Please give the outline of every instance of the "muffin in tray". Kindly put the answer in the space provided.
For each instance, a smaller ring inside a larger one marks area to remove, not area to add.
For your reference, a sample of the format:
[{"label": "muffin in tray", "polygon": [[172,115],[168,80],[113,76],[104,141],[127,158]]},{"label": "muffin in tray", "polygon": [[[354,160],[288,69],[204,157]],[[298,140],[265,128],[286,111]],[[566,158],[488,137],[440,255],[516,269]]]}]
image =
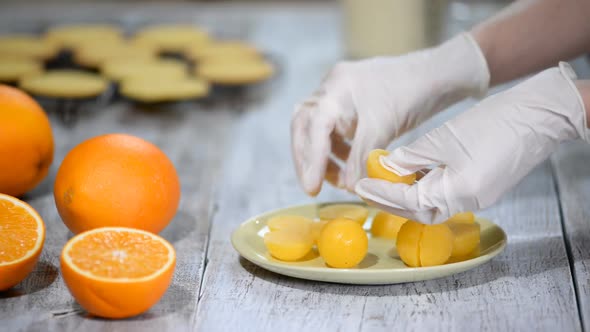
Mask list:
[{"label": "muffin in tray", "polygon": [[123,39],[123,32],[119,26],[107,24],[71,24],[69,25],[60,25],[49,28],[44,37],[47,41],[56,45],[63,50],[72,50],[82,43],[94,42],[98,44],[107,43],[118,41]]},{"label": "muffin in tray", "polygon": [[137,31],[134,37],[134,41],[139,44],[149,45],[156,48],[159,53],[176,54],[183,54],[186,48],[190,45],[203,45],[209,43],[209,36],[206,31],[196,26],[188,24],[165,24],[160,25],[153,25],[144,27]]},{"label": "muffin in tray", "polygon": [[94,43],[81,43],[74,49],[73,54],[74,62],[80,66],[89,68],[98,69],[105,63],[109,61],[120,60],[134,61],[155,60],[157,56],[156,50],[149,46],[132,43],[125,41],[121,41],[117,42],[100,44]]},{"label": "muffin in tray", "polygon": [[209,85],[205,80],[190,77],[178,78],[159,80],[155,79],[135,78],[124,79],[120,84],[120,93],[129,99],[143,103],[157,103],[199,99],[207,96],[209,91]]},{"label": "muffin in tray", "polygon": [[40,61],[46,61],[56,56],[59,50],[58,45],[42,38],[37,36],[24,34],[11,34],[9,35],[0,35],[0,55],[5,57],[10,56],[20,58],[34,59]]},{"label": "muffin in tray", "polygon": [[0,54],[0,83],[16,85],[18,81],[27,77],[36,76],[42,73],[44,69],[42,62],[36,59],[18,56],[9,56]]},{"label": "muffin in tray", "polygon": [[144,60],[122,59],[116,59],[107,61],[101,66],[100,70],[103,76],[115,82],[119,82],[127,78],[163,79],[178,78],[183,78],[187,76],[188,71],[187,64],[179,60],[163,59],[148,59]]},{"label": "muffin in tray", "polygon": [[61,70],[49,70],[41,74],[24,78],[20,80],[19,87],[25,91],[38,98],[45,104],[52,101],[59,116],[62,121],[67,124],[73,124],[77,118],[79,110],[83,107],[93,104],[95,105],[100,103],[103,96],[107,93],[109,86],[108,81],[99,75],[92,73],[78,70],[66,69]]},{"label": "muffin in tray", "polygon": [[204,60],[198,63],[195,71],[196,75],[205,79],[214,84],[225,86],[240,86],[263,82],[271,77],[274,72],[274,68],[271,63],[263,59],[241,59],[219,58],[217,59],[210,59]]},{"label": "muffin in tray", "polygon": [[215,60],[222,59],[260,59],[262,56],[259,50],[255,46],[245,42],[232,40],[228,40],[224,41],[213,41],[209,43],[201,45],[197,44],[192,44],[186,47],[184,54],[187,58],[195,62],[204,61],[211,59]]}]

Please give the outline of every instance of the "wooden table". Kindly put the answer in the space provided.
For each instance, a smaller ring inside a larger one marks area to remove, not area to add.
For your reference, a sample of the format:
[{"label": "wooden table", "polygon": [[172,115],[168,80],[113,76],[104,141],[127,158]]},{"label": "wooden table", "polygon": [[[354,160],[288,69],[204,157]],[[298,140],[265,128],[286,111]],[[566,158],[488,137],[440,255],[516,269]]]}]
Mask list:
[{"label": "wooden table", "polygon": [[[55,22],[108,19],[131,27],[151,22],[189,21],[205,25],[225,35],[251,40],[273,55],[281,65],[280,76],[263,89],[226,97],[210,103],[185,103],[148,110],[122,100],[83,112],[74,127],[63,126],[51,112],[57,153],[49,177],[38,188],[25,197],[40,213],[47,225],[47,240],[37,269],[15,289],[0,294],[0,331],[67,331],[161,331],[165,330],[234,331],[409,331],[418,330],[581,331],[590,327],[590,147],[582,143],[568,144],[530,174],[498,203],[480,214],[500,224],[508,233],[509,243],[503,254],[477,269],[439,280],[387,286],[353,286],[305,281],[270,273],[240,258],[229,242],[231,230],[248,217],[271,209],[302,203],[352,198],[348,195],[328,187],[316,200],[305,196],[299,187],[292,167],[289,146],[289,121],[293,106],[316,87],[324,72],[342,56],[338,10],[334,4],[255,4],[138,4],[125,4],[5,6],[0,11],[1,31],[39,30]],[[162,235],[174,245],[178,254],[177,268],[172,286],[161,301],[147,313],[133,319],[112,321],[90,317],[71,298],[59,273],[59,252],[71,235],[59,219],[51,192],[56,171],[65,154],[82,140],[106,132],[125,132],[141,136],[160,146],[174,162],[182,180],[182,200],[177,216]],[[450,35],[495,11],[494,5],[475,6],[453,5],[445,34]],[[441,114],[396,144],[407,142],[474,103],[468,100]],[[581,59],[576,66],[589,77],[588,65]]]}]

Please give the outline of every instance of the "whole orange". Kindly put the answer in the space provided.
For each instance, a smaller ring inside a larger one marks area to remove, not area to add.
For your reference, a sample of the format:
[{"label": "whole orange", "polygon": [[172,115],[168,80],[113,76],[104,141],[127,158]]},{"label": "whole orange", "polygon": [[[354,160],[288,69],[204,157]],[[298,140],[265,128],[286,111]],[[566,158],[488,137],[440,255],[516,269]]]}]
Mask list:
[{"label": "whole orange", "polygon": [[135,228],[157,233],[166,227],[175,215],[180,199],[180,184],[174,165],[158,147],[138,137],[122,134],[108,134],[89,139],[74,147],[66,156],[57,172],[54,189],[54,197],[58,211],[66,226],[75,234],[95,228],[109,226]]},{"label": "whole orange", "polygon": [[25,93],[18,89],[5,85],[0,85],[0,192],[13,196],[20,196],[32,189],[46,176],[53,159],[54,143],[50,123],[45,113],[38,103]]}]

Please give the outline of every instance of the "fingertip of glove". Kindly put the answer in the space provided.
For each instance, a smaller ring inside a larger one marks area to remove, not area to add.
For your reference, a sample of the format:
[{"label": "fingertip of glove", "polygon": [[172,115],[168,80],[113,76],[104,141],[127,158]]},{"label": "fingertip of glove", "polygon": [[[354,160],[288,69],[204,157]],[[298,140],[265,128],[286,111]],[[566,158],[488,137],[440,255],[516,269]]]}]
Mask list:
[{"label": "fingertip of glove", "polygon": [[384,186],[393,185],[393,184],[384,180],[367,178],[364,178],[359,180],[356,184],[354,188],[355,193],[359,196],[369,198],[367,197],[372,197],[376,196],[384,198],[383,195],[385,190]]},{"label": "fingertip of glove", "polygon": [[308,195],[312,197],[316,197],[319,193],[321,189],[321,185],[311,185],[308,183],[302,182],[302,185],[303,189],[307,194]]}]

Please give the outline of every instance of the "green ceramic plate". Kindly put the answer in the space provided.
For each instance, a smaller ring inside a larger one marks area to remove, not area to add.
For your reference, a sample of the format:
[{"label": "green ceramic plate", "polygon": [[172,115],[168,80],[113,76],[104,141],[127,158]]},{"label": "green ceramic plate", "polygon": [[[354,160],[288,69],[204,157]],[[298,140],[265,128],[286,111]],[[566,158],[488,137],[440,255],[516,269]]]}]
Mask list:
[{"label": "green ceramic plate", "polygon": [[[471,269],[487,262],[503,251],[507,242],[506,234],[499,226],[485,219],[476,218],[481,227],[480,255],[470,260],[431,267],[409,268],[399,258],[393,241],[376,238],[371,238],[369,232],[369,244],[368,253],[364,260],[355,268],[349,269],[337,269],[327,267],[322,258],[316,255],[309,255],[308,259],[300,262],[282,262],[269,255],[263,241],[263,236],[268,230],[265,222],[271,217],[277,215],[300,215],[316,219],[319,207],[331,204],[339,204],[351,202],[331,202],[331,203],[299,205],[269,212],[250,218],[240,225],[232,234],[232,243],[234,247],[244,258],[261,267],[273,272],[293,277],[319,281],[352,284],[391,284],[427,280],[444,277]],[[365,226],[368,230],[377,210],[369,206],[370,211],[369,218]]]}]

